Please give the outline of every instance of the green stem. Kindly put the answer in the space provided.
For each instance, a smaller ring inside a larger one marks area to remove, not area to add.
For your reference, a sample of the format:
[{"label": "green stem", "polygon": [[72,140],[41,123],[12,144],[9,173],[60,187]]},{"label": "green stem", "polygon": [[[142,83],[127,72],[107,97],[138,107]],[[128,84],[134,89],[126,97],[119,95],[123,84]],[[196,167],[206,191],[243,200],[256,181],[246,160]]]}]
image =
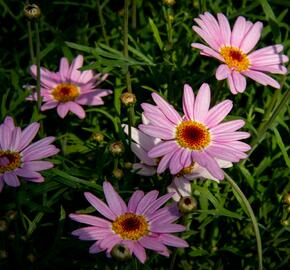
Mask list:
[{"label": "green stem", "polygon": [[136,29],[137,25],[137,9],[136,0],[132,0],[132,28],[135,29]]},{"label": "green stem", "polygon": [[31,23],[29,20],[27,23],[28,35],[29,47],[31,62],[33,64],[35,64],[35,58],[33,45],[32,38],[32,34]]},{"label": "green stem", "polygon": [[100,0],[98,0],[96,1],[98,12],[98,14],[102,30],[102,32],[106,45],[109,46],[109,41],[106,33],[105,24],[102,11],[102,8],[100,4]]},{"label": "green stem", "polygon": [[231,186],[236,192],[242,201],[247,211],[247,213],[246,213],[250,218],[251,219],[255,235],[257,244],[258,257],[258,261],[259,265],[258,269],[261,270],[263,269],[262,259],[262,244],[259,230],[257,221],[253,211],[249,202],[239,187],[235,182],[229,175],[225,173],[225,176],[227,180]]},{"label": "green stem", "polygon": [[175,249],[172,256],[170,263],[170,265],[169,270],[174,270],[175,268],[174,267],[177,255],[177,250],[175,247]]},{"label": "green stem", "polygon": [[[267,122],[266,122],[258,129],[259,131],[257,135],[251,144],[252,148],[248,155],[249,156],[252,154],[257,147],[259,143],[261,143],[264,138],[265,138],[266,132],[269,128],[271,128],[273,124],[277,117],[285,106],[289,100],[290,92],[290,87],[286,92],[268,120]],[[245,159],[244,161],[242,164],[246,163],[245,162]]]},{"label": "green stem", "polygon": [[39,31],[38,22],[35,22],[36,41],[36,58],[37,72],[36,76],[37,82],[36,88],[37,94],[37,104],[38,112],[40,112],[41,103],[40,86],[40,42]]}]

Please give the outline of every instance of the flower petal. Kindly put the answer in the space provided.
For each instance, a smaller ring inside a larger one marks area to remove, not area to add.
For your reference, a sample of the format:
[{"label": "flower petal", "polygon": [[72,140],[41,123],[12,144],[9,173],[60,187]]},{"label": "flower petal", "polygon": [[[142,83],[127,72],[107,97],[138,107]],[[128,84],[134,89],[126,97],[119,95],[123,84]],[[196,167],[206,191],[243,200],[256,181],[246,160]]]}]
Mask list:
[{"label": "flower petal", "polygon": [[199,91],[196,98],[194,109],[194,120],[199,122],[203,122],[207,115],[210,104],[210,89],[208,84],[204,83],[203,83],[199,90]]}]

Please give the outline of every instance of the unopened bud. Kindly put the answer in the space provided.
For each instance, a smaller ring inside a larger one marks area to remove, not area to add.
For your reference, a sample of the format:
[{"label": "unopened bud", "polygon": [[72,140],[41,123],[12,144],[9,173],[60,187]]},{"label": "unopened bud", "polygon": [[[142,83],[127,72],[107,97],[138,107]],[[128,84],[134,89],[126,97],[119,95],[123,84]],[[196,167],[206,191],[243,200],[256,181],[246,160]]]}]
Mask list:
[{"label": "unopened bud", "polygon": [[8,225],[6,221],[4,220],[0,220],[0,232],[3,232],[7,231],[8,227]]},{"label": "unopened bud", "polygon": [[117,141],[112,143],[109,145],[109,150],[113,156],[120,156],[125,152],[125,148],[123,143],[121,141]]},{"label": "unopened bud", "polygon": [[5,216],[11,221],[15,219],[17,215],[17,212],[13,210],[10,210],[6,212]]},{"label": "unopened bud", "polygon": [[27,260],[32,263],[34,263],[36,261],[36,257],[32,254],[30,254],[27,256]]},{"label": "unopened bud", "polygon": [[113,170],[113,175],[115,178],[120,179],[124,176],[124,174],[122,170],[118,168],[117,168]]},{"label": "unopened bud", "polygon": [[93,133],[91,137],[92,140],[98,142],[99,142],[99,143],[104,141],[104,135],[101,133]]},{"label": "unopened bud", "polygon": [[195,198],[190,196],[184,196],[186,197],[181,197],[181,198],[178,203],[178,207],[180,211],[180,212],[184,213],[188,213],[192,212],[197,209],[197,202]]},{"label": "unopened bud", "polygon": [[286,204],[290,205],[290,193],[289,193],[285,195],[283,199],[283,202]]},{"label": "unopened bud", "polygon": [[163,0],[163,2],[165,5],[172,6],[176,3],[175,0]]},{"label": "unopened bud", "polygon": [[124,167],[129,170],[131,170],[133,166],[134,165],[130,162],[125,162]]},{"label": "unopened bud", "polygon": [[123,93],[120,97],[122,104],[127,107],[132,106],[134,106],[136,102],[136,96],[132,93],[127,92]]},{"label": "unopened bud", "polygon": [[287,227],[289,225],[289,221],[287,220],[281,220],[281,225]]},{"label": "unopened bud", "polygon": [[29,4],[24,7],[24,14],[27,19],[31,20],[35,20],[39,19],[39,17],[41,16],[41,12],[40,7],[35,4]]},{"label": "unopened bud", "polygon": [[132,256],[129,250],[126,246],[118,244],[119,245],[115,245],[111,252],[111,255],[115,258],[120,261],[124,261],[130,259]]}]

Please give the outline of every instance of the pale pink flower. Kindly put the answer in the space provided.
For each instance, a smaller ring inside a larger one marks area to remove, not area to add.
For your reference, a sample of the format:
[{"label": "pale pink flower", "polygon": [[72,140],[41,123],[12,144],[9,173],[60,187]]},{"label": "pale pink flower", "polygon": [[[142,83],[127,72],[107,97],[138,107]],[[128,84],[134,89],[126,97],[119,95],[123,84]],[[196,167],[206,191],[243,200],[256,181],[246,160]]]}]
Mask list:
[{"label": "pale pink flower", "polygon": [[275,88],[280,88],[279,83],[269,76],[264,73],[267,72],[277,74],[286,74],[287,70],[282,64],[288,61],[288,56],[281,54],[284,45],[279,44],[270,46],[251,52],[259,40],[262,32],[263,24],[260,22],[253,23],[240,16],[237,19],[231,31],[228,19],[221,13],[217,13],[217,19],[209,12],[199,15],[199,18],[194,19],[198,26],[192,26],[193,30],[209,45],[209,47],[199,43],[191,43],[192,47],[200,49],[202,55],[213,57],[224,63],[219,66],[216,72],[216,76],[217,80],[227,79],[230,89],[233,94],[244,92],[246,85],[246,76],[265,86],[269,85]]},{"label": "pale pink flower", "polygon": [[148,156],[152,158],[160,158],[157,169],[157,173],[163,173],[168,167],[173,175],[190,166],[196,162],[201,166],[206,168],[211,175],[219,180],[224,179],[224,174],[219,165],[217,159],[233,162],[236,162],[248,156],[244,153],[250,149],[249,145],[239,141],[250,136],[248,132],[242,132],[236,131],[246,123],[242,120],[237,120],[220,123],[225,118],[232,108],[232,101],[226,100],[209,109],[210,105],[210,89],[207,84],[203,84],[195,98],[192,88],[188,85],[184,85],[183,104],[183,108],[184,116],[180,116],[178,112],[160,96],[155,93],[151,95],[157,106],[145,103],[141,105],[144,111],[144,115],[151,123],[146,125],[143,124],[139,125],[139,129],[146,134],[162,140],[162,142],[155,146],[148,152]]},{"label": "pale pink flower", "polygon": [[145,248],[152,250],[164,256],[169,256],[169,252],[166,245],[176,247],[188,247],[187,242],[171,233],[181,232],[186,229],[183,225],[172,223],[180,217],[180,214],[175,203],[161,208],[160,207],[171,198],[173,194],[167,194],[158,198],[159,191],[155,190],[151,191],[146,194],[140,190],[134,192],[131,197],[127,205],[115,190],[109,182],[103,182],[103,188],[107,204],[102,201],[89,192],[85,192],[84,195],[89,202],[104,218],[89,215],[79,214],[69,214],[70,218],[79,222],[90,225],[86,227],[78,229],[72,232],[73,235],[77,236],[82,240],[91,240],[96,241],[90,248],[89,253],[98,253],[105,250],[109,257],[112,250],[116,245],[121,245],[126,246],[143,264],[146,259]]},{"label": "pale pink flower", "polygon": [[[81,105],[91,105],[95,106],[104,104],[102,97],[106,96],[112,93],[111,90],[95,88],[107,78],[108,74],[101,75],[100,73],[96,74],[91,70],[82,71],[78,70],[83,66],[83,55],[78,55],[73,61],[70,66],[66,57],[61,58],[58,72],[52,72],[44,68],[41,68],[40,76],[41,80],[41,96],[44,103],[41,107],[42,112],[56,107],[58,115],[63,119],[69,111],[75,114],[82,119],[85,117],[85,112]],[[32,65],[30,69],[32,76],[36,79],[37,69],[36,65]],[[26,99],[37,100],[37,96],[35,93]]]},{"label": "pale pink flower", "polygon": [[8,186],[16,187],[20,185],[19,176],[26,180],[39,183],[45,180],[39,172],[53,167],[52,163],[48,161],[41,161],[40,159],[49,157],[58,153],[60,151],[55,146],[51,144],[55,139],[55,137],[47,137],[40,140],[29,145],[36,135],[39,129],[39,124],[35,122],[26,127],[23,131],[14,125],[14,120],[10,117],[6,117],[4,121],[0,126],[0,193],[3,188],[5,182]]}]

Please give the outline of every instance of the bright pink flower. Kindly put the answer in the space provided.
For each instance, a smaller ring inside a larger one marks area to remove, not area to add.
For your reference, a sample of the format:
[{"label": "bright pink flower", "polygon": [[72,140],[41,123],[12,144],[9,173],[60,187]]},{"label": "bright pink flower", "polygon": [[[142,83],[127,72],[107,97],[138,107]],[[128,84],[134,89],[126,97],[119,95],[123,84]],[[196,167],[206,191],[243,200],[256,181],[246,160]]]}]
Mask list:
[{"label": "bright pink flower", "polygon": [[25,180],[39,183],[44,181],[44,179],[39,172],[40,171],[49,169],[53,167],[53,163],[46,161],[40,161],[40,159],[49,157],[58,153],[60,151],[55,146],[51,144],[55,139],[54,137],[47,137],[40,140],[29,145],[36,135],[39,129],[39,124],[35,122],[26,127],[23,131],[18,127],[15,126],[12,117],[6,117],[3,124],[0,125],[0,193],[2,190],[5,182],[8,186],[16,187],[20,185],[20,182],[18,176],[23,177]]},{"label": "bright pink flower", "polygon": [[[63,57],[60,62],[59,72],[52,72],[44,68],[41,68],[41,95],[45,103],[41,106],[41,110],[43,111],[57,107],[57,113],[63,119],[67,114],[70,111],[82,119],[85,117],[85,112],[81,105],[100,105],[104,104],[102,97],[106,96],[112,93],[112,90],[102,89],[97,89],[96,87],[107,78],[108,75],[94,74],[93,70],[79,71],[79,70],[83,65],[83,55],[78,55],[73,61],[70,66],[67,58]],[[30,69],[32,76],[36,79],[37,70],[36,65],[32,65]],[[33,100],[37,100],[37,95],[35,94],[27,98]]]},{"label": "bright pink flower", "polygon": [[184,115],[182,118],[177,111],[161,97],[155,93],[151,94],[157,106],[145,103],[141,105],[144,110],[144,115],[151,123],[146,125],[142,124],[138,128],[147,135],[161,139],[163,141],[149,151],[148,156],[152,158],[161,158],[158,164],[157,173],[163,173],[168,167],[173,175],[177,174],[183,169],[193,165],[196,162],[201,166],[206,168],[211,175],[219,180],[223,179],[224,175],[217,161],[217,159],[233,162],[236,162],[247,157],[244,152],[249,150],[251,146],[239,141],[250,136],[248,132],[238,132],[237,130],[246,124],[243,120],[237,120],[220,123],[225,118],[232,108],[232,101],[226,100],[209,109],[210,103],[210,89],[207,84],[203,84],[195,98],[192,88],[188,85],[184,85],[183,104],[183,109]]},{"label": "bright pink flower", "polygon": [[100,218],[95,216],[79,214],[69,214],[70,218],[79,222],[90,225],[90,226],[75,230],[71,233],[83,240],[92,240],[96,241],[90,248],[90,253],[98,253],[105,250],[108,256],[115,245],[125,245],[143,264],[146,259],[145,248],[153,250],[162,255],[169,256],[169,251],[165,245],[176,247],[188,247],[188,244],[182,239],[171,234],[173,233],[185,231],[185,226],[173,223],[181,216],[175,204],[170,205],[160,208],[163,204],[171,198],[173,194],[167,194],[159,198],[156,190],[151,191],[145,195],[143,191],[139,190],[134,192],[127,205],[114,189],[109,182],[103,182],[103,188],[107,203],[106,204],[89,192],[85,192],[85,197],[96,210],[106,218]]},{"label": "bright pink flower", "polygon": [[221,13],[217,13],[217,20],[210,12],[206,12],[194,20],[199,26],[193,26],[193,30],[211,47],[198,43],[191,43],[192,47],[200,49],[202,55],[213,57],[224,63],[219,66],[216,72],[216,76],[217,80],[227,79],[230,89],[233,94],[244,92],[246,85],[246,76],[263,85],[269,85],[275,88],[280,88],[279,82],[264,73],[267,72],[277,74],[286,74],[287,70],[282,64],[288,61],[288,56],[280,54],[283,50],[283,46],[279,44],[266,47],[250,53],[260,39],[263,26],[261,22],[252,23],[240,15],[237,19],[231,31],[228,19]]}]

